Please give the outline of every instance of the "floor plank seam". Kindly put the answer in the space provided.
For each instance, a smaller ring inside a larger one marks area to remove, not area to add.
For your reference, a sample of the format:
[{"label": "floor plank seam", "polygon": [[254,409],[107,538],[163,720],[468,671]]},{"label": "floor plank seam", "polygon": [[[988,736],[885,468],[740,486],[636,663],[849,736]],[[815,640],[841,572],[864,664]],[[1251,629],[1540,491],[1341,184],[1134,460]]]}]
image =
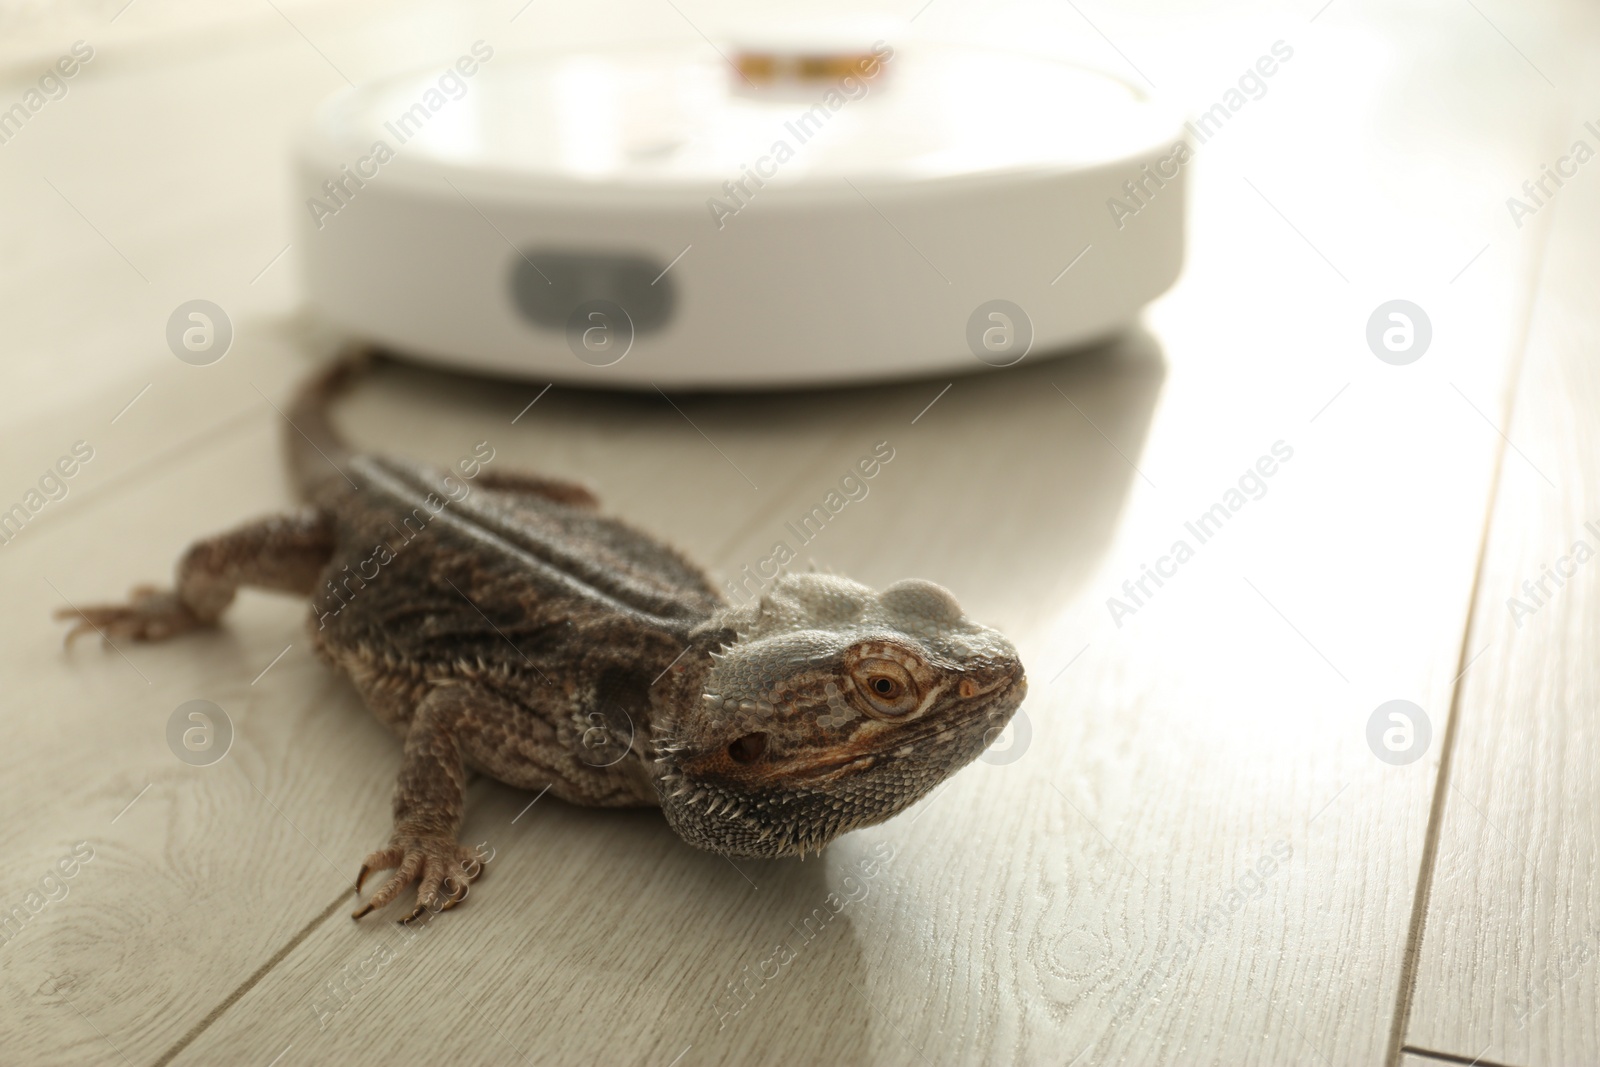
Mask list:
[{"label": "floor plank seam", "polygon": [[172,1046],[156,1061],[153,1067],[166,1067],[234,1004],[262,980],[316,929],[339,909],[349,904],[350,890],[346,889],[320,913],[312,919]]},{"label": "floor plank seam", "polygon": [[1517,1065],[1506,1064],[1499,1061],[1491,1061],[1480,1058],[1470,1059],[1463,1055],[1426,1049],[1408,1045],[1403,1045],[1400,1051],[1404,1054],[1439,1060],[1447,1063],[1467,1065],[1467,1067],[1517,1067]]},{"label": "floor plank seam", "polygon": [[[259,983],[339,908],[349,903],[350,891],[345,891],[297,932],[266,961],[154,1062],[153,1067],[166,1067],[234,1004]],[[469,786],[469,811],[478,805],[493,787],[493,783],[485,777],[475,776]]]},{"label": "floor plank seam", "polygon": [[[1400,1067],[1411,1012],[1432,885],[1462,707],[1466,673],[1471,664],[1471,641],[1479,616],[1479,599],[1488,559],[1489,546],[1509,442],[1503,435],[1496,452],[1488,489],[1465,622],[1457,659],[1457,673],[1452,685],[1446,726],[1441,743],[1441,757],[1433,794],[1403,956],[1386,1065]],[[1516,335],[1515,353],[1508,369],[1508,382],[1500,414],[1502,424],[1510,427],[1521,385],[1539,298],[1539,288],[1548,254],[1551,212],[1538,232],[1534,268],[1530,271],[1524,314]]]},{"label": "floor plank seam", "polygon": [[[227,439],[234,433],[251,427],[257,405],[251,405],[163,448],[153,455],[136,462],[111,483],[86,487],[75,492],[69,499],[76,502],[74,510],[101,501],[113,499],[163,470],[168,459],[191,451],[197,446],[210,445]],[[65,514],[67,501],[62,501],[62,513]]]}]

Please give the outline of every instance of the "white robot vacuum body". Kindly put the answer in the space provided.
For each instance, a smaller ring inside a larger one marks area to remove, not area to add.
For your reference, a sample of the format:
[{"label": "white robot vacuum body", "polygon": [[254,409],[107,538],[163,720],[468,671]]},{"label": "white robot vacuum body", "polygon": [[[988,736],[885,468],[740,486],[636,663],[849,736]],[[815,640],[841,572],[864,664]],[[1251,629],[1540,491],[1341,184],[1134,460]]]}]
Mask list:
[{"label": "white robot vacuum body", "polygon": [[1187,144],[1180,119],[1105,74],[1029,56],[929,43],[893,47],[882,43],[820,54],[744,49],[731,64],[693,49],[655,48],[524,57],[501,56],[480,41],[451,68],[386,80],[338,95],[320,108],[300,142],[296,163],[304,229],[299,243],[314,306],[338,327],[420,359],[508,375],[627,388],[741,389],[831,384],[1012,365],[1031,353],[1090,343],[1125,327],[1176,278],[1182,264]]}]

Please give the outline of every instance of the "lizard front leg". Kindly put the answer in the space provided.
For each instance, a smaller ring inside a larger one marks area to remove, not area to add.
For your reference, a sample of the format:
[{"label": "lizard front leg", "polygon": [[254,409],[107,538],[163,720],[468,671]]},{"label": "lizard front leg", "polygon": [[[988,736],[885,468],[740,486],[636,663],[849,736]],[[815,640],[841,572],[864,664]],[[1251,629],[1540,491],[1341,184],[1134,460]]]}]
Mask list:
[{"label": "lizard front leg", "polygon": [[296,513],[258,520],[193,544],[179,562],[172,591],[145,585],[134,589],[127,604],[59,609],[56,618],[78,620],[65,637],[68,644],[83,633],[98,632],[106,639],[119,637],[142,641],[158,641],[217,622],[241,586],[247,585],[281,592],[309,595],[334,549],[333,524],[324,512],[309,508]]},{"label": "lizard front leg", "polygon": [[458,844],[456,836],[462,822],[467,771],[463,757],[461,734],[474,705],[481,707],[486,696],[469,684],[445,683],[431,690],[417,707],[406,733],[403,761],[394,796],[394,829],[388,846],[365,857],[356,881],[357,891],[370,871],[395,869],[395,875],[351,916],[357,919],[393,901],[411,882],[418,882],[417,907],[401,922],[410,922],[427,910],[445,910],[464,900],[470,883],[482,872],[475,852]]}]

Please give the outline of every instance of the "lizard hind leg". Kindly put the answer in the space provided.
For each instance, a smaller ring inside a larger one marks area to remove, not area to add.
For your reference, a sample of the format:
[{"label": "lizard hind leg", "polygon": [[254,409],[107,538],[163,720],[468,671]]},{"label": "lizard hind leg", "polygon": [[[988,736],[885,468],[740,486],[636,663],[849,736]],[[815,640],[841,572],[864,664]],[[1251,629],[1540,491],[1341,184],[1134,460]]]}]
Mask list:
[{"label": "lizard hind leg", "polygon": [[197,628],[214,625],[242,585],[308,596],[334,550],[333,522],[318,509],[305,509],[290,515],[274,516],[248,523],[225,533],[196,542],[185,552],[176,569],[176,585],[171,591],[146,585],[133,588],[128,602],[58,609],[56,618],[77,621],[65,636],[67,645],[84,633],[98,632],[104,640],[123,638],[140,641],[160,641]]}]

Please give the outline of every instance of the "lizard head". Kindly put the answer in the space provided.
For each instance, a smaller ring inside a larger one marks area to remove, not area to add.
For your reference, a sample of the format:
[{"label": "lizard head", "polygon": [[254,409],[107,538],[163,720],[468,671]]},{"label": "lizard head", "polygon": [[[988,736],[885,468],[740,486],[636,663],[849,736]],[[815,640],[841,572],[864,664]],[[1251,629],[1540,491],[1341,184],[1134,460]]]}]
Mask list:
[{"label": "lizard head", "polygon": [[930,581],[901,581],[879,592],[837,576],[805,574],[783,576],[768,593],[749,605],[722,609],[696,632],[720,646],[699,669],[686,672],[672,699],[657,746],[655,783],[669,824],[692,845],[728,855],[775,857],[817,851],[843,832],[884,821],[918,800],[983,751],[1010,719],[1026,693],[1025,675],[1013,645],[997,632],[966,619],[952,594]]}]

